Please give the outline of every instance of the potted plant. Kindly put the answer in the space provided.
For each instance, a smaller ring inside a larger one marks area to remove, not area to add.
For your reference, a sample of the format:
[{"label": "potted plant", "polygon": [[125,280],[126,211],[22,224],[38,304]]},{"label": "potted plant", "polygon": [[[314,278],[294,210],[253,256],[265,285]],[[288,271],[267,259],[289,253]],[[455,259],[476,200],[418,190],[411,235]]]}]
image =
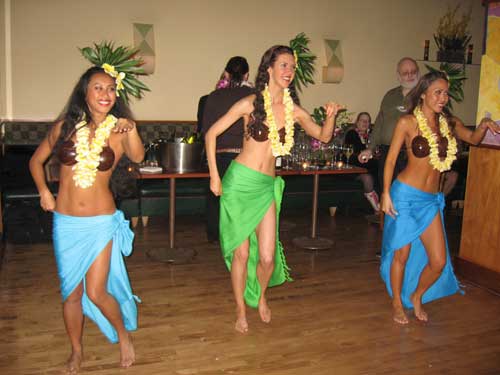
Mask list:
[{"label": "potted plant", "polygon": [[447,12],[440,18],[436,32],[433,36],[438,49],[437,54],[437,60],[440,61],[454,63],[465,63],[465,51],[467,46],[471,39],[469,34],[468,27],[471,17],[471,11],[463,13],[461,17],[457,14],[460,8],[460,3],[454,9],[448,7]]}]

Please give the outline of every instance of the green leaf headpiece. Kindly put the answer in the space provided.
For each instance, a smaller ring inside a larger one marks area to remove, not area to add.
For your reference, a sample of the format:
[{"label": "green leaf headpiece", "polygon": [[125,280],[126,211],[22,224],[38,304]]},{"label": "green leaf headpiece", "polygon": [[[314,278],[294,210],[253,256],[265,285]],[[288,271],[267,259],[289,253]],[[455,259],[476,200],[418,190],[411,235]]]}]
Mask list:
[{"label": "green leaf headpiece", "polygon": [[94,65],[103,68],[105,72],[115,79],[116,82],[117,96],[122,96],[125,102],[128,103],[129,95],[133,96],[139,99],[143,97],[143,91],[151,91],[148,87],[137,78],[137,75],[144,75],[146,74],[140,66],[144,63],[139,59],[133,57],[137,53],[137,49],[121,46],[114,48],[113,42],[102,42],[99,45],[94,43],[94,47],[89,47],[81,48],[80,51],[84,57],[90,61]]}]

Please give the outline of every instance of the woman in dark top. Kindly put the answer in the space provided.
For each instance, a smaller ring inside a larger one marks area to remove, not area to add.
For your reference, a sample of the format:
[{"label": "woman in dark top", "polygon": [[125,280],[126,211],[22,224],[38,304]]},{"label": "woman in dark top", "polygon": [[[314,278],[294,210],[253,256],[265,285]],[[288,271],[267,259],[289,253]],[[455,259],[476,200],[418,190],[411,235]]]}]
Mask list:
[{"label": "woman in dark top", "polygon": [[[253,90],[247,82],[249,74],[249,67],[247,61],[244,57],[236,56],[229,60],[221,77],[216,86],[216,89],[205,98],[203,113],[201,117],[201,131],[204,135],[210,128],[221,116],[227,112],[232,105],[242,98],[252,94]],[[242,146],[243,132],[243,120],[240,119],[229,129],[222,134],[218,140],[216,152],[216,160],[217,166],[222,178],[232,160],[239,154]],[[207,194],[207,213],[206,217],[207,231],[207,238],[209,242],[214,242],[219,240],[219,197],[215,196],[210,190]]]},{"label": "woman in dark top", "polygon": [[366,112],[360,112],[356,119],[355,128],[348,131],[345,136],[344,143],[346,145],[351,145],[354,151],[349,160],[350,164],[362,167],[367,168],[369,173],[361,174],[357,177],[363,183],[364,193],[365,197],[373,208],[376,214],[378,214],[380,209],[379,198],[374,188],[374,182],[377,175],[377,162],[372,159],[365,163],[360,163],[358,160],[359,153],[368,147],[368,143],[371,120],[370,114]]}]

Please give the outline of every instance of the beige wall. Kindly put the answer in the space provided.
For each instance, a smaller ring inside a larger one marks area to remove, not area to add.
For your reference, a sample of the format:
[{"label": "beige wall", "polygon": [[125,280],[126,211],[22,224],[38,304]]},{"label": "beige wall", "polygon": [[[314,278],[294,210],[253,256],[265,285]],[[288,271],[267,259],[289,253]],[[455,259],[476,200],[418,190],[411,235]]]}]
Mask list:
[{"label": "beige wall", "polygon": [[[138,119],[195,119],[198,98],[212,89],[227,59],[233,55],[244,55],[249,61],[253,77],[262,53],[273,44],[284,43],[302,30],[312,39],[311,48],[319,57],[316,84],[301,95],[304,107],[310,110],[330,99],[346,104],[352,111],[368,110],[375,117],[382,95],[390,88],[397,85],[395,78],[395,63],[403,54],[419,58],[423,56],[423,40],[432,38],[438,19],[445,11],[447,3],[454,4],[458,1],[415,0],[289,0],[285,2],[274,0],[209,0],[142,0],[99,1],[95,0],[14,0],[12,5],[13,106],[14,119],[47,119],[55,117],[63,107],[76,80],[88,65],[76,49],[104,39],[130,45],[133,41],[132,22],[154,23],[156,43],[156,72],[145,80],[152,90],[144,100],[133,103],[132,109]],[[344,81],[340,84],[321,84],[319,73],[325,62],[323,38],[342,39],[345,68]],[[483,9],[477,0],[462,0],[466,4],[473,4],[472,25],[471,29],[475,51],[474,61],[479,63],[479,53],[482,42]],[[467,101],[455,111],[468,123],[473,121],[476,112],[477,90],[473,83],[472,91],[467,93]],[[431,43],[431,58],[435,57],[435,46]]]},{"label": "beige wall", "polygon": [[0,119],[6,118],[6,88],[5,81],[6,83],[5,68],[5,21],[5,0],[0,0]]}]

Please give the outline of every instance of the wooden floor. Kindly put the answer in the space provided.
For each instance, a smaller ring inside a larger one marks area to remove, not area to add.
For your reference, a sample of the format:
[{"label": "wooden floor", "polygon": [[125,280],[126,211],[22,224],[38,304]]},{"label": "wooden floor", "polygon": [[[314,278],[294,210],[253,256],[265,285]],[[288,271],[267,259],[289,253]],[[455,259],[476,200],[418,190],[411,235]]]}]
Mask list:
[{"label": "wooden floor", "polygon": [[[136,365],[128,370],[118,370],[118,346],[109,344],[93,323],[87,320],[84,333],[85,359],[83,374],[266,374],[500,374],[500,297],[466,283],[464,287],[465,295],[456,295],[428,304],[429,324],[420,324],[413,319],[407,327],[398,326],[391,321],[389,298],[379,277],[377,252],[381,236],[376,226],[368,223],[362,214],[338,212],[336,217],[320,216],[319,233],[336,241],[332,251],[312,253],[292,247],[291,238],[309,232],[309,214],[287,216],[281,233],[294,282],[270,289],[269,298],[274,320],[268,325],[261,323],[255,310],[249,312],[250,333],[242,336],[233,330],[234,309],[229,276],[216,246],[206,243],[202,218],[181,218],[177,228],[177,244],[197,250],[193,263],[173,265],[151,261],[145,253],[145,249],[167,246],[167,221],[161,218],[151,218],[149,227],[136,229],[135,251],[127,263],[134,291],[142,300],[139,310],[139,329],[133,335],[137,353]],[[62,319],[57,277],[51,244],[15,245],[7,244],[0,274],[0,374],[57,374],[70,350]],[[448,222],[452,250],[458,249],[459,219],[450,215]]]}]

